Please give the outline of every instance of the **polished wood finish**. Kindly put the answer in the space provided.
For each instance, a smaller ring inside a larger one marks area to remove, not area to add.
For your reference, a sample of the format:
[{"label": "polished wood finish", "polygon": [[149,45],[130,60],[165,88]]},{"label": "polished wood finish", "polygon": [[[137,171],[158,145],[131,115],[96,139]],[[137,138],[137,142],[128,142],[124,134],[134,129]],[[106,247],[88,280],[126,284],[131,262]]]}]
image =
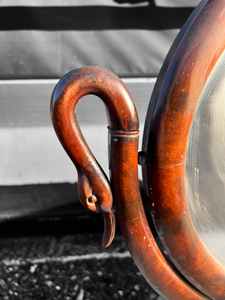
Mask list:
[{"label": "polished wood finish", "polygon": [[[87,208],[103,212],[106,223],[104,247],[108,245],[113,237],[113,221],[113,210],[114,204],[124,237],[128,248],[137,265],[147,280],[158,293],[168,300],[192,300],[209,299],[179,277],[170,266],[160,251],[148,224],[145,214],[140,193],[138,175],[138,119],[133,102],[126,88],[120,79],[109,71],[96,67],[88,67],[73,71],[64,77],[56,87],[53,93],[51,105],[51,114],[54,127],[59,138],[64,148],[77,168],[79,175],[79,195],[81,201]],[[102,99],[106,105],[109,117],[110,153],[110,161],[111,181],[114,203],[112,201],[111,191],[106,179],[87,146],[81,134],[74,111],[77,102],[87,93],[93,93]],[[90,197],[95,198],[91,204]]]},{"label": "polished wood finish", "polygon": [[163,70],[159,76],[151,102],[155,104],[154,110],[148,112],[143,148],[146,164],[143,168],[146,187],[150,200],[151,213],[160,239],[173,263],[182,274],[198,289],[213,299],[225,299],[225,269],[207,250],[200,240],[192,221],[186,196],[185,183],[185,172],[186,150],[189,132],[196,106],[210,74],[225,48],[224,34],[225,30],[225,0],[209,0],[189,26],[184,34],[180,35],[180,39],[165,62]]},{"label": "polished wood finish", "polygon": [[[103,69],[90,67],[88,68],[82,68],[69,73],[61,79],[54,90],[52,97],[51,108],[51,114],[54,127],[59,139],[65,150],[75,165],[78,172],[78,192],[81,203],[87,208],[93,211],[99,211],[103,212],[105,227],[104,226],[103,244],[106,248],[111,242],[115,233],[115,221],[113,205],[113,200],[108,180],[91,153],[81,133],[76,116],[74,112],[76,105],[81,98],[88,94],[94,94],[100,97],[105,103],[107,110],[110,127],[113,129],[132,130],[139,126],[136,110],[133,102],[129,101],[131,96],[120,79],[112,73]],[[115,88],[119,83],[120,89]]]},{"label": "polished wood finish", "polygon": [[174,271],[170,266],[162,254],[153,236],[146,218],[140,192],[138,177],[138,159],[137,155],[138,145],[138,134],[126,135],[121,132],[120,134],[111,131],[111,145],[110,149],[111,163],[111,179],[115,205],[120,224],[121,229],[128,248],[136,264],[146,279],[155,290],[166,299],[203,299],[208,298],[203,296],[182,280]]}]

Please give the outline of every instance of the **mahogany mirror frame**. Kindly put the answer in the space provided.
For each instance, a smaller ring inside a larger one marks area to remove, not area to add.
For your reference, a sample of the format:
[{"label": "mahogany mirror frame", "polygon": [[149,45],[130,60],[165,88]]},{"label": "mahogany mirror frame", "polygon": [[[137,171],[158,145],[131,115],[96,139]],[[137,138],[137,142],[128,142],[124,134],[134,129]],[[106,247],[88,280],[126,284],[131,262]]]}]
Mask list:
[{"label": "mahogany mirror frame", "polygon": [[[108,246],[113,239],[115,231],[115,212],[118,217],[125,241],[133,259],[147,281],[164,299],[173,300],[224,299],[224,269],[218,265],[208,253],[200,241],[194,228],[188,211],[187,202],[184,197],[180,202],[180,191],[184,177],[185,147],[193,113],[202,89],[207,78],[224,49],[224,41],[218,41],[213,44],[213,30],[222,36],[224,25],[225,0],[204,0],[197,7],[179,34],[164,64],[153,94],[151,103],[155,102],[155,107],[151,115],[152,105],[147,116],[154,116],[151,123],[147,117],[146,123],[143,150],[139,156],[142,164],[146,187],[152,204],[154,203],[153,215],[158,232],[162,242],[176,268],[167,259],[157,244],[148,223],[141,198],[138,176],[138,117],[131,96],[122,82],[118,77],[109,71],[98,67],[88,67],[75,70],[65,75],[59,82],[53,92],[51,103],[51,115],[54,128],[62,145],[74,164],[78,171],[78,191],[81,202],[86,208],[103,213],[105,224],[103,240],[103,245]],[[109,166],[111,174],[110,183],[94,158],[81,133],[76,116],[76,106],[79,100],[87,94],[94,94],[100,97],[106,106],[109,123]],[[179,273],[174,257],[180,254],[190,241],[198,257],[206,262],[208,275],[197,269],[198,265],[194,259],[185,260]],[[177,82],[172,78],[177,78],[183,82],[185,88],[189,86],[191,82],[196,90],[191,94],[181,92],[180,88],[176,95],[180,97],[179,105],[169,96]],[[169,210],[162,200],[164,194],[168,195],[165,188],[169,181],[173,193],[169,200],[171,204]],[[199,55],[198,48],[202,50],[202,42],[210,32],[209,51],[204,51],[205,58]],[[176,117],[175,125],[168,130],[164,128],[168,121],[167,116]],[[178,76],[181,70],[192,74],[185,79]],[[169,247],[172,240],[177,248],[172,256]],[[166,181],[167,176],[175,178],[179,184],[175,186],[173,180]],[[169,162],[166,156],[166,146],[171,152]],[[190,81],[197,74],[197,83]],[[154,185],[153,195],[158,199],[152,198],[152,182]],[[181,98],[182,93],[187,96]],[[191,238],[183,234],[190,234]],[[160,234],[162,229],[165,235]],[[200,75],[205,76],[199,80]],[[205,61],[206,67],[202,65]],[[181,123],[183,129],[179,128]],[[183,214],[185,208],[185,219]],[[215,276],[216,280],[210,277]]]},{"label": "mahogany mirror frame", "polygon": [[[124,239],[134,261],[148,282],[160,295],[169,300],[196,300],[209,299],[190,284],[179,274],[174,269],[166,259],[157,244],[149,226],[145,213],[140,192],[138,176],[138,117],[131,96],[123,83],[116,75],[109,71],[98,67],[86,67],[70,72],[60,80],[53,92],[51,103],[51,115],[54,128],[62,145],[74,164],[78,172],[78,194],[83,205],[90,210],[103,212],[105,227],[103,238],[103,246],[107,247],[112,242],[115,231],[114,215],[116,211]],[[105,104],[109,115],[109,127],[110,157],[109,162],[111,173],[111,184],[110,184],[93,156],[82,135],[77,121],[75,108],[79,100],[85,95],[91,93],[99,96]]]},{"label": "mahogany mirror frame", "polygon": [[209,76],[223,52],[225,48],[225,38],[223,38],[225,30],[225,0],[209,0],[203,6],[186,30],[180,32],[164,63],[152,95],[147,115],[143,140],[143,152],[145,163],[142,168],[145,187],[149,198],[151,214],[160,239],[172,262],[181,273],[198,289],[213,299],[225,299],[225,267],[216,260],[208,251],[200,239],[193,224],[188,205],[185,183],[185,173],[186,151],[189,134],[194,113],[202,92]]}]

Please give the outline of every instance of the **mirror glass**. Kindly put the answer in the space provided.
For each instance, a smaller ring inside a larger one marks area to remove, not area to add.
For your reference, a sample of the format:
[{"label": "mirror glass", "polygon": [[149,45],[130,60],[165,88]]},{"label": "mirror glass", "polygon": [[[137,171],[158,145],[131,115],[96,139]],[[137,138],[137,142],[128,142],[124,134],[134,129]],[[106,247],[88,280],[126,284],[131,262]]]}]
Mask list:
[{"label": "mirror glass", "polygon": [[193,222],[200,238],[209,251],[219,262],[225,266],[225,53],[223,53],[209,77],[206,83],[196,110],[189,135],[186,157],[186,189],[189,206]]}]

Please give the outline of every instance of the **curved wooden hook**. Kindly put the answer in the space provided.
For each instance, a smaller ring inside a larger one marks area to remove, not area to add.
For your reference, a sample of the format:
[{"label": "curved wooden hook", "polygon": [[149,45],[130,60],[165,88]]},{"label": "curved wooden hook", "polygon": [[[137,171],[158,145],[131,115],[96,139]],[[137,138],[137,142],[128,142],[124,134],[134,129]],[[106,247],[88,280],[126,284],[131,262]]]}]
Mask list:
[{"label": "curved wooden hook", "polygon": [[118,130],[129,131],[138,130],[139,124],[136,110],[130,95],[122,81],[115,75],[109,71],[98,67],[87,67],[72,71],[63,77],[54,89],[51,101],[51,116],[55,131],[62,145],[76,167],[78,174],[78,192],[81,203],[87,208],[93,211],[102,212],[104,217],[104,225],[103,246],[108,247],[114,238],[115,230],[115,218],[113,206],[113,199],[108,180],[96,161],[86,143],[80,130],[75,111],[76,105],[81,98],[88,94],[94,94],[102,99],[106,106],[108,115],[109,125],[112,130]]},{"label": "curved wooden hook", "polygon": [[110,148],[110,164],[112,188],[117,212],[123,234],[128,248],[136,264],[152,287],[166,299],[199,300],[208,298],[183,281],[168,264],[157,245],[149,227],[145,214],[140,193],[138,177],[138,117],[131,96],[122,82],[118,77],[109,71],[98,67],[86,67],[67,74],[57,85],[52,95],[51,110],[52,119],[55,130],[64,148],[77,168],[79,180],[78,185],[79,197],[84,206],[95,211],[101,211],[104,215],[106,226],[103,242],[104,246],[109,245],[114,235],[114,221],[113,202],[109,184],[86,144],[78,125],[74,109],[79,99],[88,94],[94,94],[100,97],[106,105],[109,118]]}]

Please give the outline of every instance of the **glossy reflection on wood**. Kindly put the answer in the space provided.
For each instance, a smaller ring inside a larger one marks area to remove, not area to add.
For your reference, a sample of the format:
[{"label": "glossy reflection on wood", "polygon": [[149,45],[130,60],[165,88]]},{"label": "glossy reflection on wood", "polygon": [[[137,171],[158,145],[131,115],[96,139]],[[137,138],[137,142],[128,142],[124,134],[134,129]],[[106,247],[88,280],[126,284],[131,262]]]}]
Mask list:
[{"label": "glossy reflection on wood", "polygon": [[173,54],[169,56],[160,75],[150,105],[154,105],[154,109],[150,110],[147,116],[143,148],[146,158],[146,164],[143,168],[146,187],[150,200],[151,213],[161,241],[175,266],[195,287],[213,299],[225,299],[225,269],[208,251],[202,243],[193,224],[190,213],[186,196],[185,179],[186,146],[195,109],[208,78],[225,48],[224,34],[225,30],[225,0],[209,0],[200,11],[180,39],[173,50]]},{"label": "glossy reflection on wood", "polygon": [[[88,67],[73,71],[64,77],[58,84],[53,93],[51,107],[52,120],[57,134],[64,148],[77,168],[81,180],[79,191],[81,201],[88,209],[92,205],[91,209],[101,211],[105,217],[106,227],[106,247],[112,240],[114,231],[113,224],[113,208],[115,208],[128,249],[141,272],[156,291],[168,300],[192,300],[209,299],[183,280],[171,268],[160,251],[149,227],[145,214],[140,193],[138,175],[138,119],[132,99],[124,85],[119,78],[107,70],[96,67]],[[111,191],[106,179],[86,144],[81,134],[74,111],[76,104],[81,97],[92,92],[102,99],[106,105],[109,116],[110,153],[111,185],[114,199],[112,204]],[[96,200],[91,203],[90,198]]]},{"label": "glossy reflection on wood", "polygon": [[132,101],[130,101],[130,95],[123,83],[118,77],[109,71],[96,67],[88,67],[75,70],[64,76],[56,86],[53,92],[51,103],[51,115],[54,128],[62,145],[76,167],[78,174],[78,192],[81,203],[89,210],[102,212],[104,219],[104,225],[103,246],[108,247],[114,238],[115,230],[115,220],[112,195],[108,180],[96,161],[86,143],[80,130],[75,111],[76,106],[79,100],[84,96],[88,94],[94,94],[100,97],[104,102],[106,106],[108,114],[109,124],[113,129],[132,130],[139,126],[136,109]]}]

